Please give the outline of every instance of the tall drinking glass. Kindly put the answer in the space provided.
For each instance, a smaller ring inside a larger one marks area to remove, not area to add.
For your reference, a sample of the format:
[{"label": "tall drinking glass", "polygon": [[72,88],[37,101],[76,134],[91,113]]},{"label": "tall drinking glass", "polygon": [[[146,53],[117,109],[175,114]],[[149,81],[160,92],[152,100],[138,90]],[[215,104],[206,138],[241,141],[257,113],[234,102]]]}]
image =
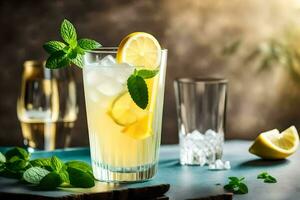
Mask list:
[{"label": "tall drinking glass", "polygon": [[174,82],[177,107],[178,121],[180,152],[180,163],[184,165],[201,165],[213,163],[217,159],[221,159],[222,155],[224,136],[224,131],[226,112],[226,104],[227,80],[214,78],[179,78]]},{"label": "tall drinking glass", "polygon": [[167,54],[167,50],[162,50],[161,55],[162,59],[159,68],[159,73],[154,78],[146,80],[148,90],[149,102],[147,108],[144,110],[135,105],[127,89],[127,78],[134,72],[135,66],[131,66],[125,63],[117,63],[115,59],[116,58],[117,48],[104,48],[87,52],[84,56],[84,63],[83,74],[88,126],[93,171],[96,178],[102,181],[111,182],[128,182],[146,180],[151,178],[155,175],[157,168],[159,148],[160,144],[162,115]]},{"label": "tall drinking glass", "polygon": [[24,63],[21,86],[21,91],[17,103],[17,112],[21,125],[24,144],[30,150],[36,149],[45,150],[53,150],[57,148],[63,148],[69,146],[71,133],[77,118],[77,114],[76,87],[72,71],[68,68],[51,70],[44,67],[44,63],[40,61],[35,61],[31,60]]}]

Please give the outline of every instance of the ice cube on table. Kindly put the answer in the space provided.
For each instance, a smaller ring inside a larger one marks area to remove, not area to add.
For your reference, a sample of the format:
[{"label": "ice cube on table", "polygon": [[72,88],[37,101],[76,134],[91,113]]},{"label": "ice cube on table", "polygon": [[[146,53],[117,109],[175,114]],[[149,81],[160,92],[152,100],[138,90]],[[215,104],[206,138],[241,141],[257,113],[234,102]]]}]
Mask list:
[{"label": "ice cube on table", "polygon": [[224,168],[224,164],[222,160],[218,159],[215,161],[215,168],[219,170],[225,169]]},{"label": "ice cube on table", "polygon": [[218,159],[213,163],[209,164],[209,170],[227,170],[231,169],[230,162],[231,161],[223,161],[219,159]]},{"label": "ice cube on table", "polygon": [[225,161],[224,166],[225,169],[227,170],[231,169],[231,166],[230,161]]},{"label": "ice cube on table", "polygon": [[214,163],[210,163],[212,164],[209,164],[209,170],[215,170],[216,168],[215,164]]},{"label": "ice cube on table", "polygon": [[106,56],[99,61],[99,65],[102,66],[111,66],[117,63],[116,62],[116,61],[114,57],[110,55],[108,55]]}]

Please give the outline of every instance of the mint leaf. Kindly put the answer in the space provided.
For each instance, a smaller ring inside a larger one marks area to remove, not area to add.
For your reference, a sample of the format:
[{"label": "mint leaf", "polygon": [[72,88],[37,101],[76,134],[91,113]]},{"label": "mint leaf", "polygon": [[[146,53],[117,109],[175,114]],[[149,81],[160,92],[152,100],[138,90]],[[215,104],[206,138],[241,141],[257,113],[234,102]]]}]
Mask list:
[{"label": "mint leaf", "polygon": [[84,55],[85,54],[85,50],[83,49],[79,46],[77,46],[76,49],[77,54]]},{"label": "mint leaf", "polygon": [[15,156],[21,159],[28,160],[29,160],[30,156],[30,154],[24,149],[19,147],[15,147],[9,150],[5,153],[6,160],[8,160],[8,161],[13,157]]},{"label": "mint leaf", "polygon": [[51,164],[52,166],[51,161],[51,159],[49,158],[41,158],[39,159],[31,160],[30,163],[33,167],[41,167],[51,171],[53,170]]},{"label": "mint leaf", "polygon": [[66,162],[65,165],[68,167],[76,168],[81,170],[85,172],[92,172],[92,167],[88,164],[82,161],[68,161],[70,162]]},{"label": "mint leaf", "polygon": [[59,41],[50,41],[46,43],[43,46],[44,49],[50,54],[51,54],[57,51],[62,50],[67,46],[63,43]]},{"label": "mint leaf", "polygon": [[237,191],[238,194],[244,194],[248,193],[248,188],[246,184],[242,183],[240,183]]},{"label": "mint leaf", "polygon": [[26,160],[21,159],[16,156],[12,157],[7,163],[6,161],[6,168],[13,172],[18,172],[22,170],[26,170],[25,169],[27,166],[29,162]]},{"label": "mint leaf", "polygon": [[78,40],[78,44],[82,49],[86,50],[90,50],[98,48],[100,48],[102,45],[96,41],[91,39],[87,39],[86,38]]},{"label": "mint leaf", "polygon": [[62,181],[62,183],[68,183],[69,184],[70,183],[69,176],[68,171],[67,173],[67,169],[68,168],[64,167],[63,168],[59,173],[59,175]]},{"label": "mint leaf", "polygon": [[264,183],[277,183],[277,179],[275,177],[269,176],[268,177],[264,179]]},{"label": "mint leaf", "polygon": [[49,171],[40,167],[32,167],[28,169],[24,172],[23,176],[24,180],[28,182],[29,183],[35,184],[39,184],[43,177],[44,178],[47,174],[51,173]]},{"label": "mint leaf", "polygon": [[64,41],[72,46],[76,46],[77,44],[77,35],[75,27],[73,26],[71,22],[66,19],[64,19],[61,25],[60,33],[62,38]]},{"label": "mint leaf", "polygon": [[263,179],[264,181],[264,183],[276,183],[277,181],[277,179],[269,174],[268,172],[264,172],[260,173],[257,177],[257,179]]},{"label": "mint leaf", "polygon": [[228,179],[232,182],[239,182],[240,179],[236,177],[229,177]]},{"label": "mint leaf", "polygon": [[131,97],[137,106],[141,107],[140,108],[144,109],[147,107],[148,103],[148,90],[147,85],[145,81],[142,77],[138,76],[136,76],[133,74],[128,78],[127,83],[128,90]]},{"label": "mint leaf", "polygon": [[77,35],[76,30],[72,23],[66,19],[61,23],[60,33],[62,38],[65,42],[55,41],[49,41],[43,45],[44,48],[50,55],[46,62],[46,67],[50,69],[55,69],[65,67],[72,63],[82,68],[83,66],[83,57],[82,57],[85,53],[85,51],[101,47],[101,44],[93,40],[85,38],[77,41]]},{"label": "mint leaf", "polygon": [[52,190],[59,186],[62,182],[61,178],[57,172],[51,172],[46,175],[46,176],[42,178],[39,184],[40,188],[44,190]]},{"label": "mint leaf", "polygon": [[54,156],[52,156],[51,161],[51,165],[54,171],[58,172],[62,169],[64,164],[58,157]]},{"label": "mint leaf", "polygon": [[52,54],[51,55],[47,60],[46,63],[46,67],[50,69],[55,69],[64,67],[68,65],[69,65],[70,61],[68,57],[67,57],[65,52],[63,51],[58,51]]},{"label": "mint leaf", "polygon": [[232,192],[235,194],[244,194],[248,193],[248,189],[247,185],[243,182],[245,179],[244,177],[240,178],[236,177],[229,177],[228,180],[229,178],[229,183],[224,186],[224,189]]},{"label": "mint leaf", "polygon": [[86,173],[86,172],[80,169],[72,167],[68,167],[67,169],[69,176],[71,186],[72,185],[76,187],[87,188],[93,187],[95,185],[94,178],[90,173]]},{"label": "mint leaf", "polygon": [[149,79],[155,77],[159,71],[160,70],[153,70],[141,69],[143,70],[139,70],[136,72],[137,76],[143,77],[141,78],[145,79]]},{"label": "mint leaf", "polygon": [[0,152],[0,163],[5,163],[6,161],[6,159],[4,155]]},{"label": "mint leaf", "polygon": [[79,54],[77,54],[75,58],[71,59],[71,62],[81,68],[83,68],[83,55]]},{"label": "mint leaf", "polygon": [[268,173],[267,172],[264,172],[260,173],[257,177],[257,179],[265,179],[268,175]]}]

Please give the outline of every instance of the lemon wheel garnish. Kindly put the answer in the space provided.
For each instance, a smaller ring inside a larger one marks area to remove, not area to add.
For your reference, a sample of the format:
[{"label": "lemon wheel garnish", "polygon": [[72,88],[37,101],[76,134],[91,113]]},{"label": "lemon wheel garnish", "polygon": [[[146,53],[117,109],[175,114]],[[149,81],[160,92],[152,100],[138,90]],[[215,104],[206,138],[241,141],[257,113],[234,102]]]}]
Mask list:
[{"label": "lemon wheel garnish", "polygon": [[132,100],[128,92],[125,92],[117,97],[112,103],[111,106],[109,113],[113,120],[119,125],[123,126],[127,126],[132,124],[138,121],[139,119],[144,117],[147,113],[147,111],[143,110],[136,105]]},{"label": "lemon wheel garnish", "polygon": [[291,125],[291,127],[287,129],[281,133],[276,129],[266,132],[260,134],[249,149],[249,152],[265,159],[283,159],[293,154],[297,149],[299,145],[299,136],[297,131],[295,127]]},{"label": "lemon wheel garnish", "polygon": [[161,48],[157,40],[150,34],[142,32],[134,32],[136,33],[132,33],[124,38],[121,42],[118,49],[117,56],[117,61],[120,63],[127,63],[137,67],[155,68],[159,66],[161,58]]}]

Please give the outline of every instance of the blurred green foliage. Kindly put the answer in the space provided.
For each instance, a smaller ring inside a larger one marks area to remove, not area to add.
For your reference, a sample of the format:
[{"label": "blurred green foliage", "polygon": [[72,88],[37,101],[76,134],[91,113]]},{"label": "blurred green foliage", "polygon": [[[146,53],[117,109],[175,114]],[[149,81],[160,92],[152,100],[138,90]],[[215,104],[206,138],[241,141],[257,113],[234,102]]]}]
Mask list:
[{"label": "blurred green foliage", "polygon": [[[271,38],[258,44],[255,48],[249,49],[246,50],[246,54],[243,59],[244,63],[247,64],[253,63],[255,60],[259,65],[259,71],[269,70],[275,67],[284,67],[289,73],[293,79],[300,84],[300,28],[296,27],[290,27],[277,37],[275,38]],[[243,47],[241,39],[237,39],[226,45],[223,47],[222,54],[226,56],[233,56]]]}]

